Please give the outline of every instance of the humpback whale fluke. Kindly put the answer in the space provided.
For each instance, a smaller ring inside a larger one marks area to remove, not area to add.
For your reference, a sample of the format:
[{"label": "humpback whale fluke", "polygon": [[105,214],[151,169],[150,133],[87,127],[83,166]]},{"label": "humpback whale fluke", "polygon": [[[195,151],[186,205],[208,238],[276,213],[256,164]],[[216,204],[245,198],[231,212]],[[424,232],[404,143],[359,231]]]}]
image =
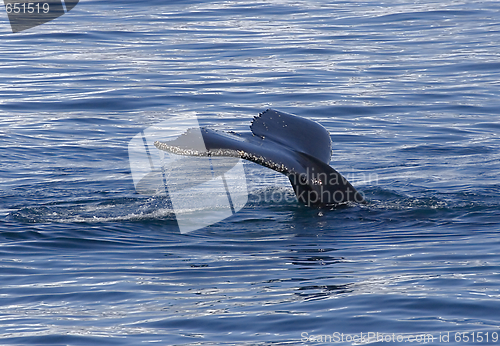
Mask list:
[{"label": "humpback whale fluke", "polygon": [[[196,156],[222,156],[242,158],[256,163],[287,175],[293,187],[299,201],[308,206],[333,206],[350,202],[365,203],[364,198],[344,177],[329,165],[332,151],[332,145],[329,133],[323,126],[311,120],[274,110],[268,109],[254,118],[250,127],[252,133],[245,133],[241,134],[224,132],[206,128],[197,131],[190,129],[173,141],[163,142],[155,141],[155,145],[158,149],[181,155]],[[200,132],[206,148],[194,147],[192,143],[200,143]]]}]

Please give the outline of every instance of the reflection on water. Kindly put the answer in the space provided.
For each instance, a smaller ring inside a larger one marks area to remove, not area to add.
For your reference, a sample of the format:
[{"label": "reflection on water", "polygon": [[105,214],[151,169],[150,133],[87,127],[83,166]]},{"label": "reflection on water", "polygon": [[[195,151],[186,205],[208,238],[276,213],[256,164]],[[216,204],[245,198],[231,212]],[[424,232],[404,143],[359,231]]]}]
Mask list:
[{"label": "reflection on water", "polygon": [[[483,3],[419,1],[326,3],[321,1],[270,2],[228,1],[182,1],[138,3],[118,0],[112,4],[100,1],[80,2],[71,12],[37,28],[13,35],[7,25],[1,26],[0,121],[0,344],[135,345],[142,343],[276,345],[298,343],[302,333],[317,334],[375,332],[413,334],[498,330],[498,215],[499,197],[498,86],[499,75],[498,2]],[[327,210],[308,209],[297,202],[286,177],[251,163],[244,166],[249,199],[245,207],[225,220],[188,234],[181,234],[168,197],[138,195],[131,172],[127,145],[139,132],[175,117],[197,116],[200,125],[231,131],[246,131],[253,116],[270,107],[317,120],[329,130],[334,143],[331,164],[365,194],[370,203]]]}]

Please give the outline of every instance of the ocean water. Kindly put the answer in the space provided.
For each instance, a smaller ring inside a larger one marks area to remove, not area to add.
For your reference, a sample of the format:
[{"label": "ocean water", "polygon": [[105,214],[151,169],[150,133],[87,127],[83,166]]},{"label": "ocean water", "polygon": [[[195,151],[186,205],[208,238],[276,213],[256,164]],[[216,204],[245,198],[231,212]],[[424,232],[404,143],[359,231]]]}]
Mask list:
[{"label": "ocean water", "polygon": [[[213,345],[414,344],[496,344],[500,343],[500,140],[500,4],[495,1],[291,1],[81,1],[71,12],[51,22],[14,35],[4,13],[0,22],[0,345]],[[196,115],[202,124],[220,129],[246,130],[253,116],[270,107],[318,121],[330,131],[333,144],[332,166],[347,177],[370,202],[326,211],[298,205],[286,178],[251,163],[245,164],[250,194],[246,207],[228,219],[187,234],[180,234],[175,219],[163,196],[146,196],[135,193],[127,149],[129,141],[139,132],[170,117]]]}]

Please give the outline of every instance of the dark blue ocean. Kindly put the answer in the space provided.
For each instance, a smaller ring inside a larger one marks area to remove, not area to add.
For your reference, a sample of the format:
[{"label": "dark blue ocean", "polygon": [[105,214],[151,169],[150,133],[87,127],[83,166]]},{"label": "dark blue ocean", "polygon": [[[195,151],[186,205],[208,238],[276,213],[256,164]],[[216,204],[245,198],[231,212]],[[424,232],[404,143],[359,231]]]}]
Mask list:
[{"label": "dark blue ocean", "polygon": [[[298,1],[102,1],[82,0],[72,11],[51,22],[16,34],[12,33],[5,11],[0,16],[0,345],[181,345],[456,344],[500,344],[500,4],[496,1]],[[138,132],[174,116],[196,115],[202,125],[225,130],[246,131],[253,117],[269,107],[318,121],[329,130],[333,144],[332,165],[364,193],[369,203],[323,211],[298,204],[286,177],[252,163],[245,164],[250,195],[245,207],[228,219],[183,235],[164,196],[140,195],[134,190],[127,145]],[[269,197],[285,194],[293,197],[281,201]]]}]

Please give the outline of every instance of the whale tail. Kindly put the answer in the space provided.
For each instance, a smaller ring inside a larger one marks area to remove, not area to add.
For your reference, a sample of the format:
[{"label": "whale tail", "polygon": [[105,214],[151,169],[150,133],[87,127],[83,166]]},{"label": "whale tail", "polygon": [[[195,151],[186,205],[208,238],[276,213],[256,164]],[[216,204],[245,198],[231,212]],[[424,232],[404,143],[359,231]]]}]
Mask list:
[{"label": "whale tail", "polygon": [[[333,206],[350,202],[364,203],[366,199],[343,176],[329,165],[331,154],[331,141],[329,133],[324,127],[313,121],[293,115],[269,109],[254,118],[250,127],[251,133],[238,134],[225,132],[204,128],[199,131],[189,130],[175,140],[166,142],[154,142],[158,149],[182,155],[195,156],[219,156],[243,158],[287,175],[300,202],[308,206]],[[193,143],[199,143],[201,138],[206,147],[193,147]]]}]

